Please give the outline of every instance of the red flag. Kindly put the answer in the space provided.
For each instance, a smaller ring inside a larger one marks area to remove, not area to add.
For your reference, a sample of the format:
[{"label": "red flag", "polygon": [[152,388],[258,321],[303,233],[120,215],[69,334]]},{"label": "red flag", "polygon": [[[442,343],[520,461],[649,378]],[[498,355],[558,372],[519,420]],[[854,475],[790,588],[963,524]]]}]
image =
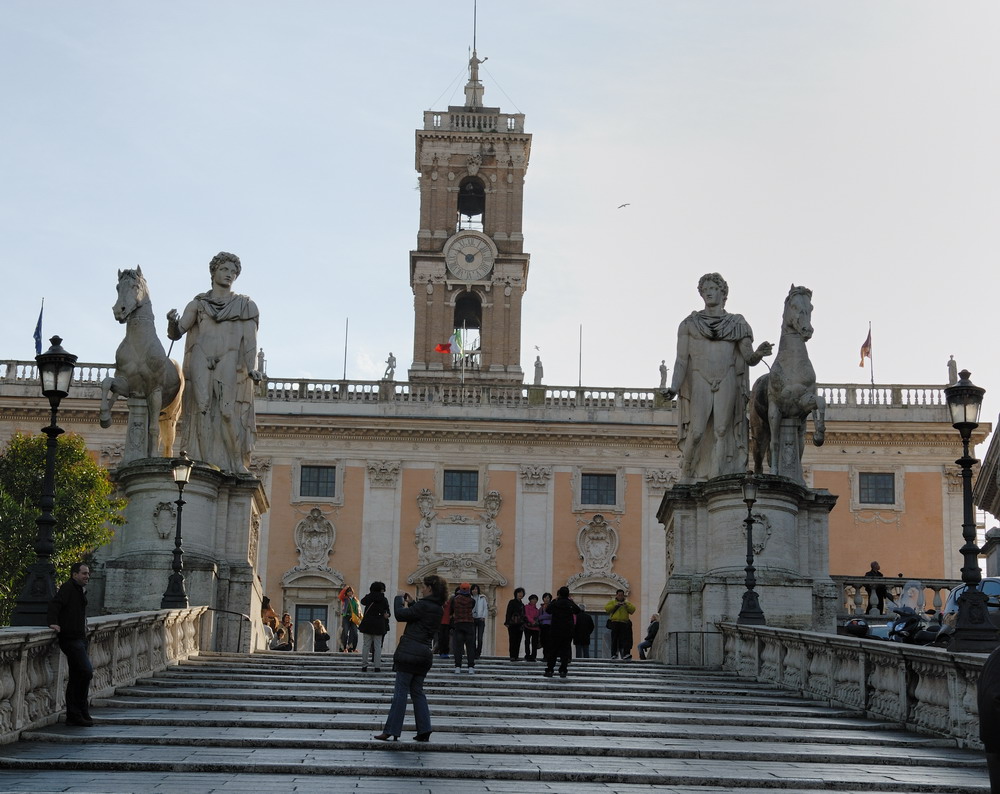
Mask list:
[{"label": "red flag", "polygon": [[435,352],[446,354],[451,353],[451,342],[443,343],[437,344],[435,348]]},{"label": "red flag", "polygon": [[870,329],[868,335],[860,350],[861,359],[858,367],[864,367],[864,359],[867,358],[871,359],[872,348],[871,331]]}]

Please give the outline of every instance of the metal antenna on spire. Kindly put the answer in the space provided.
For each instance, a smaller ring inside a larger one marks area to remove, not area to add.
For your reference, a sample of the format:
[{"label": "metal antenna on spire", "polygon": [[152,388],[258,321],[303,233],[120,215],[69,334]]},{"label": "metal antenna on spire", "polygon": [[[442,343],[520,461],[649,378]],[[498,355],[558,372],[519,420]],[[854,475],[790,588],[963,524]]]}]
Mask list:
[{"label": "metal antenna on spire", "polygon": [[476,49],[477,19],[477,0],[474,0],[474,19],[473,42],[473,51],[477,50]]}]

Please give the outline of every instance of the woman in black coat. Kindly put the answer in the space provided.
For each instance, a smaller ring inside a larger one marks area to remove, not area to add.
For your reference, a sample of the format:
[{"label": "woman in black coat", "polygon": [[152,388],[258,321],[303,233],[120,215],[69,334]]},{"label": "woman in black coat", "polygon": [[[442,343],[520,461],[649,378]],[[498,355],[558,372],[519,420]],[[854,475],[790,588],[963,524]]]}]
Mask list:
[{"label": "woman in black coat", "polygon": [[402,729],[408,695],[412,699],[417,732],[414,739],[423,742],[429,741],[432,730],[430,714],[423,688],[423,681],[432,664],[433,656],[431,646],[440,626],[443,614],[443,605],[447,598],[447,583],[435,574],[423,579],[423,596],[415,602],[405,592],[395,597],[394,614],[397,621],[406,622],[406,627],[393,657],[396,674],[393,698],[383,731],[373,738],[383,741],[398,739]]}]

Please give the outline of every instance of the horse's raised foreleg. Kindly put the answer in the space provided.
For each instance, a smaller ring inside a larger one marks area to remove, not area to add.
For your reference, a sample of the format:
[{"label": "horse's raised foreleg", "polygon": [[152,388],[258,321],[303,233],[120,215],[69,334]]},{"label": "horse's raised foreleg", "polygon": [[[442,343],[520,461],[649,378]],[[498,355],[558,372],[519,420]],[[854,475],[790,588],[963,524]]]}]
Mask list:
[{"label": "horse's raised foreleg", "polygon": [[825,399],[821,396],[817,394],[815,397],[815,407],[813,412],[814,422],[813,444],[816,446],[822,446],[825,440],[825,410],[826,406]]},{"label": "horse's raised foreleg", "polygon": [[113,377],[109,376],[102,381],[101,386],[102,397],[99,412],[99,420],[101,428],[109,428],[112,423],[111,410],[116,399],[120,396],[127,396],[128,392],[128,385],[125,379],[117,376]]}]

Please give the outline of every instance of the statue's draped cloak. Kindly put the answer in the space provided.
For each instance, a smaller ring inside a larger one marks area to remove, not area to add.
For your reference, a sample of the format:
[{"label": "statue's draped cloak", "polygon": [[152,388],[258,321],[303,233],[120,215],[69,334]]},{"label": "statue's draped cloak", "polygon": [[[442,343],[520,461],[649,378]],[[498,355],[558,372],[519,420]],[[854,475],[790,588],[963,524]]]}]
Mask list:
[{"label": "statue's draped cloak", "polygon": [[[184,393],[185,448],[192,458],[206,461],[228,471],[246,472],[250,461],[250,453],[255,446],[256,432],[254,401],[254,384],[249,374],[255,367],[257,350],[256,333],[259,322],[259,310],[247,295],[234,294],[222,299],[214,299],[210,291],[196,296],[192,301],[197,311],[198,321],[186,333],[184,372],[189,385],[193,382],[192,363],[205,357],[204,348],[201,357],[196,351],[206,334],[220,333],[214,325],[238,321],[242,323],[235,360],[235,370],[230,372],[218,371],[215,362],[208,361],[208,392],[199,396],[197,389],[189,388]],[[232,429],[236,438],[231,441],[225,437],[222,422],[225,411],[232,411]],[[199,412],[198,400],[207,398],[207,422],[199,423],[194,419]],[[203,326],[206,318],[214,322]]]}]

